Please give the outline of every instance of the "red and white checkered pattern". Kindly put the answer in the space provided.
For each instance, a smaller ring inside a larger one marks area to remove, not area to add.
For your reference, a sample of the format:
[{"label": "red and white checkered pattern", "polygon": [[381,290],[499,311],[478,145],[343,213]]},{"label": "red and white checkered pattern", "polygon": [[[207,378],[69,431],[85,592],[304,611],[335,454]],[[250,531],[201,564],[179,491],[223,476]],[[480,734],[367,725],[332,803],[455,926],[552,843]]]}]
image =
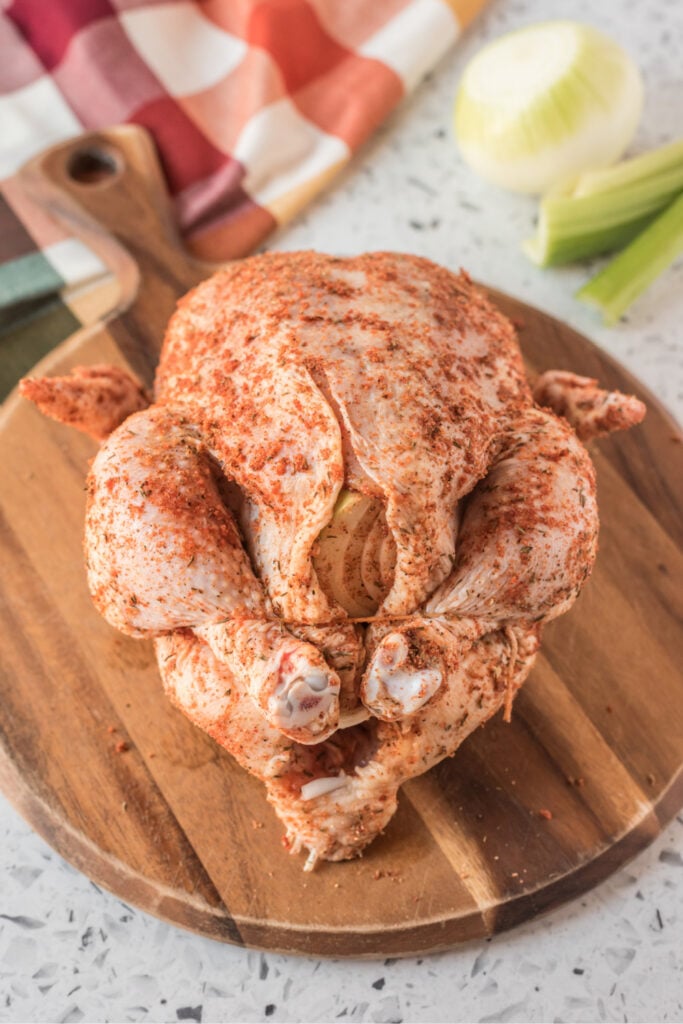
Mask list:
[{"label": "red and white checkered pattern", "polygon": [[[146,127],[156,140],[181,227],[191,247],[205,259],[223,259],[246,254],[273,228],[295,214],[336,172],[411,87],[435,63],[485,0],[209,0],[205,2],[141,0],[3,0],[0,16],[0,178],[6,178],[38,150],[81,131],[129,121]],[[10,184],[4,195],[40,248],[59,242],[60,234],[21,202]]]}]

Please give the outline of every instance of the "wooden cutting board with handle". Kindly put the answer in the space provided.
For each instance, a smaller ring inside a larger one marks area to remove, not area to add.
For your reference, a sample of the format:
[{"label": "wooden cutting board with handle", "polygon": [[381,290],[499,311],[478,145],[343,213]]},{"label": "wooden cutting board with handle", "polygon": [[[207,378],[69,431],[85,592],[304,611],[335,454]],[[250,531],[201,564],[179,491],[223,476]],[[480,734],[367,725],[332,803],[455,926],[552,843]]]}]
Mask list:
[{"label": "wooden cutting board with handle", "polygon": [[[231,943],[320,956],[387,956],[437,950],[509,927],[574,897],[608,875],[652,840],[683,802],[682,567],[683,448],[679,430],[652,396],[582,336],[537,310],[494,292],[500,306],[520,323],[520,339],[531,370],[569,368],[645,398],[649,411],[643,426],[595,445],[602,524],[600,556],[593,577],[572,612],[548,627],[538,664],[518,697],[510,726],[497,717],[470,737],[453,758],[403,788],[397,817],[360,860],[302,873],[303,859],[288,856],[280,843],[282,828],[264,799],[262,786],[169,704],[163,695],[150,644],[125,638],[106,625],[92,607],[86,587],[81,546],[85,473],[96,446],[86,438],[45,418],[14,394],[6,404],[0,427],[2,482],[0,507],[2,667],[0,686],[0,786],[40,834],[67,859],[119,897],[176,924]],[[188,259],[176,234],[152,144],[140,130],[124,127],[59,145],[30,165],[25,174],[32,193],[112,266],[121,286],[121,299],[109,322],[77,334],[42,362],[35,372],[56,375],[79,363],[113,362],[130,367],[150,385],[166,322],[178,296],[211,270]]]}]

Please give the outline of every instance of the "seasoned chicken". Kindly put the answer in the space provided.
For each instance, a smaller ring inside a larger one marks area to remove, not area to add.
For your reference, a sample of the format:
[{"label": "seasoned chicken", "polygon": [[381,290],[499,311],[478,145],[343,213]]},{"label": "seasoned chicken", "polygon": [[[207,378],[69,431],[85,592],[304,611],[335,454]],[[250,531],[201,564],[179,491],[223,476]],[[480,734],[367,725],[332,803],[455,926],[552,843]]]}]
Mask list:
[{"label": "seasoned chicken", "polygon": [[[638,423],[645,411],[638,399],[600,390],[595,381],[559,371],[543,374],[532,397],[512,327],[469,281],[423,259],[381,252],[344,260],[308,252],[258,255],[219,272],[182,299],[166,333],[151,406],[139,384],[115,368],[76,369],[72,377],[24,381],[21,391],[47,413],[104,441],[89,473],[85,544],[89,583],[95,604],[112,625],[133,636],[154,637],[163,684],[175,704],[260,779],[285,827],[290,851],[308,850],[307,865],[357,856],[390,821],[401,783],[455,752],[464,737],[503,706],[508,718],[514,695],[532,667],[544,623],[568,610],[593,568],[598,527],[593,464],[579,440]],[[344,587],[351,592],[351,615],[335,585],[335,533],[349,492],[354,493],[363,542],[347,543]]]}]

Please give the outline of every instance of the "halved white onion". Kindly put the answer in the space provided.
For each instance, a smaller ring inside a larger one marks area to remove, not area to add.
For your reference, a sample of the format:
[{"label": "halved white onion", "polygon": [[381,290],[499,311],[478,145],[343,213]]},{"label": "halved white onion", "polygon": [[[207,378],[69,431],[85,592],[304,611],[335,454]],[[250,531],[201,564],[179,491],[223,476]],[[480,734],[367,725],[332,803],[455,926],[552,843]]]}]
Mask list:
[{"label": "halved white onion", "polygon": [[456,101],[455,132],[464,160],[485,178],[505,188],[526,193],[540,193],[585,170],[608,165],[620,157],[632,139],[642,111],[643,89],[641,74],[633,59],[615,42],[592,27],[571,21],[553,21],[530,26],[503,36],[483,48],[467,66],[462,77]]}]

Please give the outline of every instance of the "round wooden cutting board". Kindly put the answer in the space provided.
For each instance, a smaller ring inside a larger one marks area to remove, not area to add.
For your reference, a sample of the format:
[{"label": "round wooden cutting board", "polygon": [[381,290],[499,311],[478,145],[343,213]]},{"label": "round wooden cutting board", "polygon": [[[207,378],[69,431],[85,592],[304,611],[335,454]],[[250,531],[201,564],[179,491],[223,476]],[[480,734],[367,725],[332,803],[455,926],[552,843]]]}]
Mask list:
[{"label": "round wooden cutting board", "polygon": [[[217,939],[274,950],[332,956],[387,956],[437,950],[509,927],[585,891],[647,845],[683,803],[682,559],[683,455],[680,433],[654,398],[586,339],[543,313],[496,293],[495,300],[517,323],[529,369],[569,368],[645,398],[650,410],[643,426],[595,445],[602,525],[600,554],[594,575],[572,612],[548,627],[538,664],[517,699],[510,726],[497,717],[470,737],[451,760],[404,786],[397,816],[361,860],[302,872],[303,858],[288,857],[280,842],[282,828],[264,799],[262,787],[165,700],[149,643],[123,638],[99,618],[87,594],[81,547],[85,472],[96,445],[11,396],[0,425],[2,675],[0,681],[0,786],[48,843],[97,882],[152,914]],[[56,147],[25,172],[33,193],[113,267],[121,285],[121,302],[111,321],[73,337],[39,366],[38,373],[61,373],[74,364],[116,361],[150,381],[163,330],[177,297],[208,271],[187,258],[173,231],[162,181],[148,138],[135,129],[119,129]]]}]

